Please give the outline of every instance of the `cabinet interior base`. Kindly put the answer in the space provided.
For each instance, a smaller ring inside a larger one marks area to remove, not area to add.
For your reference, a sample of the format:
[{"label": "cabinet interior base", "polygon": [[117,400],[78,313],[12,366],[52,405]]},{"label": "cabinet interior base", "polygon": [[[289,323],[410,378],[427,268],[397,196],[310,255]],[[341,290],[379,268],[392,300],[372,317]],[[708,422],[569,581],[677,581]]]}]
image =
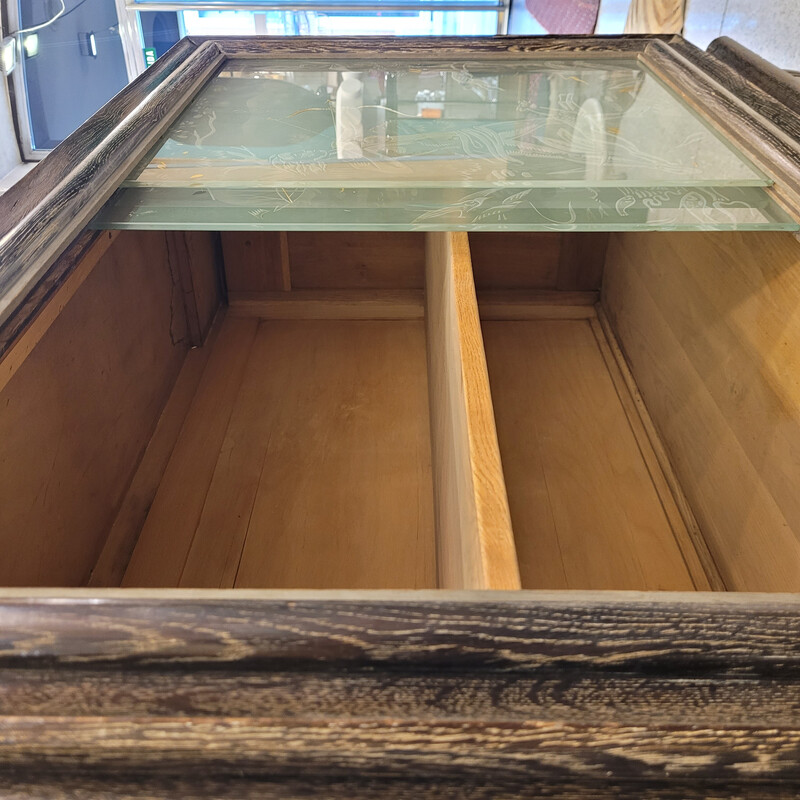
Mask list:
[{"label": "cabinet interior base", "polygon": [[[374,292],[349,291],[346,303],[303,298],[232,299],[231,308],[221,312],[206,347],[204,370],[198,380],[196,364],[187,362],[164,415],[182,405],[185,418],[160,477],[145,456],[134,484],[137,494],[148,481],[153,498],[120,585],[104,566],[94,572],[92,585],[203,588],[433,588],[437,586],[424,324],[410,303],[410,291],[397,293],[394,313],[388,292],[376,312]],[[481,319],[523,589],[573,589],[700,590],[712,587],[704,570],[622,375],[588,293],[573,296],[521,295],[504,307],[500,293],[483,293],[489,318]],[[188,399],[184,385],[194,376],[197,391]],[[175,426],[163,425],[164,437],[175,437]]]}]

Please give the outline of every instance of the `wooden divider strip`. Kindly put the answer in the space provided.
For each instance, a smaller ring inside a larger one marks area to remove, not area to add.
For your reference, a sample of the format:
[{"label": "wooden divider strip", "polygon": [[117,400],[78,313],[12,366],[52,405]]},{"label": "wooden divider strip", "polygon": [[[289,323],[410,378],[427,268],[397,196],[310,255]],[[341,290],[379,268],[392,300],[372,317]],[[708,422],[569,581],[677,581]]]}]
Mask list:
[{"label": "wooden divider strip", "polygon": [[441,589],[519,589],[521,585],[506,491],[499,450],[467,237],[466,233],[426,233],[426,309],[437,547],[439,583]]}]

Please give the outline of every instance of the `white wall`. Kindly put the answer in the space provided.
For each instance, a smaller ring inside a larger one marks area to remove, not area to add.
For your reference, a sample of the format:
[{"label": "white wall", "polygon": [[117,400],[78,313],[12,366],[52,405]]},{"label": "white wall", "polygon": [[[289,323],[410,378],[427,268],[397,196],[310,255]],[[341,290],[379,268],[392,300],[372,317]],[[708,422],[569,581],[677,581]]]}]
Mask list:
[{"label": "white wall", "polygon": [[[12,118],[7,80],[1,76],[2,88],[0,92],[0,181],[13,169],[19,166],[21,161]],[[0,15],[0,26],[5,37],[5,26]]]}]

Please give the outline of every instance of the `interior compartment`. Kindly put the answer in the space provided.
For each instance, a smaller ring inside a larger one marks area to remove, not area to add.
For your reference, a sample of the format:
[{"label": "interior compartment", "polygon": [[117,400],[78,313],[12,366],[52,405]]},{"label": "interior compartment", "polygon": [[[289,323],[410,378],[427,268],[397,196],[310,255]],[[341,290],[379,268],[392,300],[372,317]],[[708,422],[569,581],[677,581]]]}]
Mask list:
[{"label": "interior compartment", "polygon": [[669,589],[796,590],[800,585],[798,395],[795,389],[800,245],[787,233],[486,233],[236,233],[125,231],[99,234],[46,307],[0,360],[0,530],[6,555],[0,564],[0,585],[279,588]]}]

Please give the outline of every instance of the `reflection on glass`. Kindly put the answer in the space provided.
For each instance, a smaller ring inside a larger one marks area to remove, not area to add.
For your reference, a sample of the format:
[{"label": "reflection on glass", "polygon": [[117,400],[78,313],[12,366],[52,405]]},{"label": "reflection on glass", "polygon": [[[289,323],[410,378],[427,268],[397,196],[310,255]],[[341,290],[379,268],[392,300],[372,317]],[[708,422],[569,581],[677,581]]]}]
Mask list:
[{"label": "reflection on glass", "polygon": [[757,188],[771,183],[634,59],[507,60],[476,63],[340,63],[231,60],[197,96],[151,156],[135,170],[96,222],[105,227],[305,228],[450,229],[598,229],[723,227],[730,228],[793,226],[786,216]]}]

